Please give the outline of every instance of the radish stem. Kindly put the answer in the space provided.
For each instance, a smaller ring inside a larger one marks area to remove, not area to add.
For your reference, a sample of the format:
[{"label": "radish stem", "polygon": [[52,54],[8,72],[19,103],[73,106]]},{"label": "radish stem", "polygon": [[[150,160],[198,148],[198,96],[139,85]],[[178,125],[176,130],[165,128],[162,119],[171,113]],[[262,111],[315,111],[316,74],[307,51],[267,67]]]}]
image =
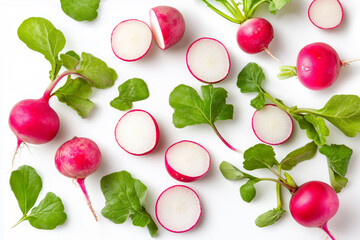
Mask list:
[{"label": "radish stem", "polygon": [[283,63],[276,57],[271,53],[267,47],[265,47],[264,50],[266,53],[274,59],[281,64]]},{"label": "radish stem", "polygon": [[98,221],[97,215],[96,215],[91,203],[86,189],[85,186],[84,182],[85,178],[77,178],[76,180],[84,194],[88,205],[92,213],[95,218],[96,221]]},{"label": "radish stem", "polygon": [[207,0],[202,0],[203,2],[207,4],[208,7],[221,16],[228,20],[237,24],[241,24],[242,22],[241,20],[233,18],[234,17],[231,17],[219,10],[208,2]]},{"label": "radish stem", "polygon": [[240,150],[235,148],[228,143],[221,135],[217,129],[214,124],[210,124],[210,125],[213,129],[217,135],[222,141],[226,146],[232,150],[241,154],[243,154],[243,151]]},{"label": "radish stem", "polygon": [[354,59],[342,60],[341,62],[343,66],[347,66],[348,64],[353,62],[360,61],[360,58],[356,58],[358,59]]},{"label": "radish stem", "polygon": [[58,83],[62,78],[73,73],[72,71],[66,71],[64,72],[60,75],[53,81],[51,83],[44,93],[42,99],[46,101],[48,101],[50,99],[51,95],[51,93]]}]

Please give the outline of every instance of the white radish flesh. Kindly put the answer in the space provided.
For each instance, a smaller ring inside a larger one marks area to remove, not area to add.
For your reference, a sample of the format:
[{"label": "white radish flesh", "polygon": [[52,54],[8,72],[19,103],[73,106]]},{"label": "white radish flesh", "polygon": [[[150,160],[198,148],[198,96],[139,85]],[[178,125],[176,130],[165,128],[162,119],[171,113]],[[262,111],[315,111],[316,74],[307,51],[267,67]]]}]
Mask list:
[{"label": "white radish flesh", "polygon": [[320,28],[323,29],[331,29],[335,28],[341,24],[343,17],[343,9],[341,3],[337,0],[314,0],[311,4],[308,11],[308,15],[310,20],[315,26]]},{"label": "white radish flesh", "polygon": [[261,110],[255,112],[252,119],[252,127],[255,134],[258,139],[263,142],[267,144],[273,145],[277,145],[283,143],[289,139],[292,133],[293,129],[293,122],[291,117],[284,111],[278,107],[271,104],[269,104],[264,106]]},{"label": "white radish flesh", "polygon": [[148,112],[141,110],[136,109],[128,112],[124,115],[122,117],[118,122],[115,129],[115,137],[118,144],[122,148],[127,152],[134,155],[143,155],[148,153],[152,151],[156,146],[158,142],[159,135],[159,131],[158,126],[155,120]]},{"label": "white radish flesh", "polygon": [[186,58],[187,66],[192,75],[197,79],[203,82],[208,83],[216,83],[221,81],[225,79],[229,73],[231,65],[230,58],[228,52],[226,48],[222,43],[215,39],[211,38],[200,38],[191,44],[187,52]]},{"label": "white radish flesh", "polygon": [[199,198],[195,191],[188,187],[181,185],[177,185],[169,188],[162,192],[158,199],[156,203],[155,209],[156,215],[158,221],[163,227],[169,231],[177,233],[185,232],[191,230],[198,222],[200,218],[202,210]]},{"label": "white radish flesh", "polygon": [[185,182],[189,182],[194,181],[202,177],[209,171],[211,163],[211,159],[209,154],[207,150],[202,146],[197,143],[190,141],[185,140],[176,143],[169,147],[165,155],[165,165],[167,170],[171,176],[177,180]]},{"label": "white radish flesh", "polygon": [[133,19],[123,21],[116,26],[112,32],[111,41],[112,50],[117,57],[125,61],[133,61],[137,60],[141,58],[149,51],[152,41],[152,33],[150,28],[147,24],[142,21]]}]

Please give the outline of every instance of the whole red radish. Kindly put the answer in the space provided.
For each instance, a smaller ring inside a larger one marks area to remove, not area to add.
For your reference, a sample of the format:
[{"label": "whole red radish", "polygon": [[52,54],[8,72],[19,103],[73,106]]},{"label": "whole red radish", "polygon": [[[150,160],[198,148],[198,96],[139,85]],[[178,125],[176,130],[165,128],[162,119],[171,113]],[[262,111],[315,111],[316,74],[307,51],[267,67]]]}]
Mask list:
[{"label": "whole red radish", "polygon": [[337,195],[334,189],[329,185],[323,182],[319,181],[311,181],[302,185],[296,190],[291,199],[289,205],[291,214],[296,221],[300,224],[306,227],[318,227],[324,230],[328,234],[330,238],[334,240],[334,238],[329,231],[327,227],[328,222],[336,213],[339,207],[339,200]]},{"label": "whole red radish", "polygon": [[155,38],[157,45],[163,50],[167,49],[181,40],[184,34],[185,30],[185,22],[183,16],[176,8],[169,6],[158,6],[150,9],[150,16],[151,28]]},{"label": "whole red radish", "polygon": [[97,170],[101,162],[101,153],[96,143],[91,140],[87,138],[79,137],[74,137],[74,138],[66,142],[60,146],[56,153],[55,158],[55,163],[56,167],[60,173],[70,178],[75,178],[82,190],[86,198],[88,205],[96,220],[98,219],[93,209],[88,195],[85,186],[84,181],[87,176],[91,174]]}]

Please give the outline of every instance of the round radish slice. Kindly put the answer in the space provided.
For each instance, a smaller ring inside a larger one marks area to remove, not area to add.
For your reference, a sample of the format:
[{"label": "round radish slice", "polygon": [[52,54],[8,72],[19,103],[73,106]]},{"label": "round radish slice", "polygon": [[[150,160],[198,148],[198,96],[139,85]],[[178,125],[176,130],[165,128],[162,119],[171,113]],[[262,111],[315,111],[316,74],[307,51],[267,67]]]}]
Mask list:
[{"label": "round radish slice", "polygon": [[141,58],[149,51],[152,41],[152,32],[149,26],[145,22],[138,20],[134,19],[131,19],[120,22],[114,29],[111,36],[111,43],[112,49],[115,55],[119,58],[125,61],[133,61],[137,60]]},{"label": "round radish slice", "polygon": [[258,139],[263,142],[267,144],[273,145],[277,145],[283,143],[289,139],[292,133],[293,129],[293,123],[292,119],[289,114],[288,114],[277,106],[271,104],[267,104],[260,110],[255,112],[252,119],[252,127],[255,134]]},{"label": "round radish slice", "polygon": [[341,24],[343,17],[343,9],[341,3],[337,0],[314,0],[311,4],[308,10],[308,16],[311,22],[317,27],[323,29],[331,29],[335,28]]},{"label": "round radish slice", "polygon": [[143,155],[148,153],[152,151],[156,146],[158,142],[159,135],[159,131],[158,126],[155,120],[148,112],[141,110],[136,109],[128,112],[120,118],[116,126],[115,131],[115,137],[118,144],[122,148],[127,152],[134,155]]},{"label": "round radish slice", "polygon": [[174,144],[168,148],[165,154],[165,165],[168,172],[172,177],[179,181],[185,182],[189,182],[194,181],[202,177],[209,171],[211,163],[211,159],[209,153],[204,147],[197,143],[188,140],[184,140]]},{"label": "round radish slice", "polygon": [[200,218],[202,210],[199,198],[195,191],[188,187],[181,185],[175,185],[163,191],[157,200],[155,208],[156,216],[158,221],[163,227],[169,231],[177,233],[185,232],[191,230],[198,222]]},{"label": "round radish slice", "polygon": [[155,40],[158,46],[163,50],[168,48],[176,43],[181,40],[185,31],[185,22],[183,17],[181,13],[176,9],[172,7],[168,6],[158,6],[150,9],[150,18],[151,28],[153,32]]},{"label": "round radish slice", "polygon": [[191,44],[187,51],[186,58],[187,66],[192,75],[197,79],[203,82],[211,84],[219,82],[225,79],[229,73],[231,65],[229,56],[228,52],[226,48],[222,43],[215,39],[211,38],[200,38]]}]

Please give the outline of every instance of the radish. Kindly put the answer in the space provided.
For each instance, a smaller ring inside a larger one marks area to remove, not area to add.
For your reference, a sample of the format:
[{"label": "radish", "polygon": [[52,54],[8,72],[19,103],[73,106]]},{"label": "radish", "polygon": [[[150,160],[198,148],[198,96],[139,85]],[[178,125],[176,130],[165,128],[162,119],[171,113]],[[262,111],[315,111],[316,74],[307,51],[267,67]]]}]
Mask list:
[{"label": "radish", "polygon": [[210,170],[211,160],[210,155],[204,147],[199,144],[192,141],[184,140],[171,145],[168,149],[165,154],[165,165],[168,172],[172,177],[179,181],[186,182],[191,182],[196,180],[200,178],[206,174]]},{"label": "radish", "polygon": [[252,118],[252,128],[257,138],[261,141],[267,144],[273,145],[277,145],[283,143],[289,139],[292,133],[293,129],[293,123],[292,119],[289,114],[284,111],[275,105],[271,104],[267,104],[260,110],[255,111]]},{"label": "radish", "polygon": [[157,123],[155,119],[147,112],[143,110],[135,109],[128,112],[120,118],[115,128],[115,136],[116,140],[120,147],[130,154],[135,155],[143,155],[149,153],[154,150],[158,142],[159,136],[159,131]]},{"label": "radish", "polygon": [[163,50],[168,48],[180,41],[184,34],[185,30],[185,22],[183,17],[181,13],[175,8],[168,6],[158,6],[150,9],[150,23],[152,31],[154,35],[155,40],[158,46]]},{"label": "radish", "polygon": [[289,205],[292,216],[298,223],[306,227],[318,227],[322,229],[327,233],[330,238],[334,240],[335,238],[332,236],[327,227],[327,223],[336,213],[339,207],[339,200],[337,195],[333,188],[329,185],[323,182],[317,181],[310,181],[300,186],[296,191],[291,198]]},{"label": "radish", "polygon": [[166,189],[166,190],[161,193],[156,202],[155,211],[157,219],[161,226],[162,226],[169,231],[177,233],[185,232],[191,230],[198,222],[200,218],[202,211],[200,201],[198,196],[194,190],[186,186],[182,185],[176,185]]},{"label": "radish", "polygon": [[339,26],[341,23],[343,19],[343,9],[341,3],[337,0],[314,0],[310,5],[308,11],[308,16],[311,22],[317,27],[321,29],[333,29]]},{"label": "radish", "polygon": [[84,184],[85,178],[97,170],[101,162],[101,153],[96,143],[91,140],[87,138],[79,137],[74,137],[74,138],[66,142],[59,147],[55,155],[55,163],[56,167],[60,173],[67,177],[76,179],[79,185],[85,196],[88,205],[97,222],[97,217],[93,209],[87,192]]},{"label": "radish", "polygon": [[115,27],[111,35],[111,43],[112,49],[115,55],[122,60],[127,61],[135,61],[141,58],[146,55],[150,48],[152,41],[152,32],[149,26],[145,22],[135,19],[130,19],[121,22]]},{"label": "radish", "polygon": [[187,66],[191,74],[197,79],[203,82],[211,84],[219,82],[225,79],[229,73],[231,65],[229,56],[228,52],[226,48],[222,43],[215,39],[211,38],[204,37],[197,40],[193,42],[187,50],[186,59]]}]

